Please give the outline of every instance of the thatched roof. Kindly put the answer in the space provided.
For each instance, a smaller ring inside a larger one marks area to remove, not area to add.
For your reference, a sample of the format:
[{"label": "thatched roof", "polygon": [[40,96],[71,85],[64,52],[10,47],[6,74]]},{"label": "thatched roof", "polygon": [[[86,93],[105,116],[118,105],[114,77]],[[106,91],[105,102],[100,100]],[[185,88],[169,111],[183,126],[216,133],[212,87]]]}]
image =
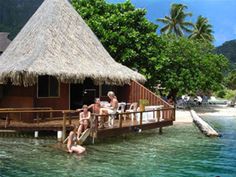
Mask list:
[{"label": "thatched roof", "polygon": [[108,53],[94,34],[81,17],[67,0],[45,0],[39,8],[7,48],[0,58],[0,81],[5,83],[10,80],[15,85],[20,85],[29,86],[37,83],[37,77],[41,75],[48,75],[57,77],[61,82],[68,83],[79,83],[83,82],[85,78],[89,78],[93,79],[95,83],[103,83],[120,85],[131,82],[129,80],[145,81],[144,76],[114,61],[114,60]]},{"label": "thatched roof", "polygon": [[0,32],[0,52],[3,52],[7,47],[10,43],[11,42],[8,38],[9,33],[5,32]]}]

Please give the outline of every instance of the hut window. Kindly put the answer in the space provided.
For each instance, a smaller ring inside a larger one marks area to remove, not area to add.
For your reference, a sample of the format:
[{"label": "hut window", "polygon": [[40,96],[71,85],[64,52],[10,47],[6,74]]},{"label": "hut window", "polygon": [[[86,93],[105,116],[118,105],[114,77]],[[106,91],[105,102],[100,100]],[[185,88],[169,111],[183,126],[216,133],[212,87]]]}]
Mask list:
[{"label": "hut window", "polygon": [[59,84],[56,78],[55,77],[47,76],[41,76],[39,77],[38,78],[38,97],[58,97],[59,95]]}]

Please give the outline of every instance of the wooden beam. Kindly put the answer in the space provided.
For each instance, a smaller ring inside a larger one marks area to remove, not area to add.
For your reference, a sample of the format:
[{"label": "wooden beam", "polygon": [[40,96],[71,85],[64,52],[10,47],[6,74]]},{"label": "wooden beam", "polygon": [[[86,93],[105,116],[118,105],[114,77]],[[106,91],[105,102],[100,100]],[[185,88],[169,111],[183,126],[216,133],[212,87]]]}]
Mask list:
[{"label": "wooden beam", "polygon": [[156,128],[164,127],[173,125],[173,122],[171,121],[161,121],[163,122],[158,122],[147,124],[143,124],[141,128],[140,125],[134,126],[124,127],[120,128],[106,129],[99,129],[97,133],[97,138],[102,138],[115,136],[119,136],[119,135],[128,133],[135,132],[136,129],[139,128],[143,130],[155,129]]},{"label": "wooden beam", "polygon": [[63,119],[62,132],[62,141],[64,141],[66,137],[66,113],[63,113]]}]

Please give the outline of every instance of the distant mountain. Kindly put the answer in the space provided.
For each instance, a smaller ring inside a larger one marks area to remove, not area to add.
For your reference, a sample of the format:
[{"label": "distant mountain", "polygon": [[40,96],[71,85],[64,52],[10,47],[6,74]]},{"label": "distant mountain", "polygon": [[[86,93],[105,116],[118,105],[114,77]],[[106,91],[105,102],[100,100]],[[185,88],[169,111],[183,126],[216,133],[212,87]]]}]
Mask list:
[{"label": "distant mountain", "polygon": [[228,58],[232,65],[235,65],[234,67],[235,69],[236,64],[236,38],[235,40],[227,41],[220,46],[218,47],[216,47],[216,51],[218,54],[222,54]]},{"label": "distant mountain", "polygon": [[9,32],[10,34],[10,39],[13,39],[16,35],[18,33],[28,20],[34,13],[41,4],[44,1],[42,0],[0,0],[0,32]]}]

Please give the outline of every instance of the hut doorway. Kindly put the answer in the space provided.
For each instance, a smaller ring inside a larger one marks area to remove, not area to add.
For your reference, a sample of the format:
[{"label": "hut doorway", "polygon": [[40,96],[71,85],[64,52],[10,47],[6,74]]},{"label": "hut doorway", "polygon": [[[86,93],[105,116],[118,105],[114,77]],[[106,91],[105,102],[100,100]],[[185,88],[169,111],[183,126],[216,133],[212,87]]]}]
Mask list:
[{"label": "hut doorway", "polygon": [[84,79],[86,80],[82,83],[84,84],[70,84],[70,109],[75,109],[80,108],[85,104],[89,105],[93,103],[95,99],[95,98],[99,96],[99,87],[95,85],[91,79]]}]

